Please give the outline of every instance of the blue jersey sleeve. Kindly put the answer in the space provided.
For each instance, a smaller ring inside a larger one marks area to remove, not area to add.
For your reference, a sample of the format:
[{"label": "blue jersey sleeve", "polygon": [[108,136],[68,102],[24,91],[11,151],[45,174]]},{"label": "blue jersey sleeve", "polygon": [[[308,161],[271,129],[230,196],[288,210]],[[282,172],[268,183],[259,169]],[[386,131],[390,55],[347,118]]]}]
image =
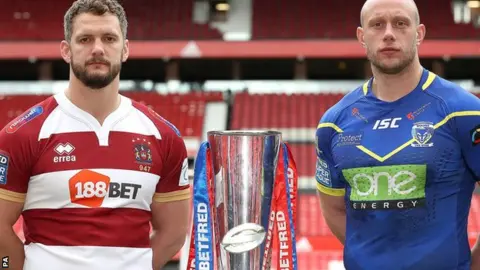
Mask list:
[{"label": "blue jersey sleeve", "polygon": [[452,118],[457,133],[456,135],[461,147],[463,157],[464,157],[467,167],[472,171],[476,180],[480,181],[480,103],[480,99],[462,89],[462,92],[457,96],[451,111],[447,118]]},{"label": "blue jersey sleeve", "polygon": [[328,115],[322,118],[317,128],[316,135],[316,151],[317,155],[316,168],[316,178],[318,190],[323,193],[334,196],[345,196],[345,182],[340,171],[338,170],[333,158],[331,148],[333,135],[341,129],[333,123],[328,121]]}]

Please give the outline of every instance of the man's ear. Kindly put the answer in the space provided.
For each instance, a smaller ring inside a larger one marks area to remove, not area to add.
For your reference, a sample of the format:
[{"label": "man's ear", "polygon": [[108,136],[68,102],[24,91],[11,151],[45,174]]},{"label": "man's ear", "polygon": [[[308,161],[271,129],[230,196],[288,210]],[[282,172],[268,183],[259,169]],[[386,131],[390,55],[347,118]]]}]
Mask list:
[{"label": "man's ear", "polygon": [[71,60],[71,54],[70,45],[67,41],[63,40],[60,45],[60,49],[61,55],[65,62],[70,64]]},{"label": "man's ear", "polygon": [[424,40],[426,35],[426,29],[425,25],[421,24],[420,23],[417,27],[416,36],[416,43],[418,47]]},{"label": "man's ear", "polygon": [[129,56],[129,40],[126,39],[124,45],[122,56],[122,62],[126,62]]},{"label": "man's ear", "polygon": [[362,27],[357,27],[356,33],[357,39],[362,46],[362,47],[366,48],[366,45],[364,39],[364,31]]}]

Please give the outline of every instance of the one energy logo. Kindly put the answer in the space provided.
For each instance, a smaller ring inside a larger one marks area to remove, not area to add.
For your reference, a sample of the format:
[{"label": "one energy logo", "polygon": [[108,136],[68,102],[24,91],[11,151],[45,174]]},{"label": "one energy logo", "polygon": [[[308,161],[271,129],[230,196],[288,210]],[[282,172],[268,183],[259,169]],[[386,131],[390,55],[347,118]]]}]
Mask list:
[{"label": "one energy logo", "polygon": [[71,202],[89,207],[100,207],[106,197],[111,198],[130,199],[135,200],[141,186],[140,184],[111,182],[110,177],[90,170],[82,170],[73,176],[69,181],[70,198]]},{"label": "one energy logo", "polygon": [[358,210],[403,209],[421,207],[425,204],[426,165],[398,165],[396,166],[387,166],[356,168],[343,170],[344,177],[351,186],[350,201],[352,209]]},{"label": "one energy logo", "polygon": [[43,113],[43,107],[41,106],[37,106],[30,109],[30,110],[26,112],[22,115],[17,118],[11,123],[7,126],[6,131],[8,133],[14,133],[24,125]]}]

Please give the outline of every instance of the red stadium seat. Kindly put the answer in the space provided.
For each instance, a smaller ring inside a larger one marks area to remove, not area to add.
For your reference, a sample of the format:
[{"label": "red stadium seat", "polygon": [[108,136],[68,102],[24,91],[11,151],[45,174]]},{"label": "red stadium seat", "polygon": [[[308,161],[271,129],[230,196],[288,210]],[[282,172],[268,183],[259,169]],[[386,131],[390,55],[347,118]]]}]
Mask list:
[{"label": "red stadium seat", "polygon": [[[254,1],[253,26],[253,39],[284,39],[288,38],[301,39],[350,39],[355,38],[355,31],[360,22],[360,11],[364,1],[339,0],[335,1],[325,1],[319,2],[315,0],[283,1],[267,0]],[[416,2],[421,16],[421,20],[427,27],[427,39],[442,39],[446,38],[457,39],[476,39],[480,37],[480,30],[475,28],[470,24],[454,24],[454,20],[451,6],[452,0],[424,0]],[[434,8],[436,12],[428,12]]]},{"label": "red stadium seat", "polygon": [[[170,0],[123,0],[123,5],[126,11],[129,21],[128,38],[146,40],[173,39],[185,40],[186,39],[221,39],[221,35],[219,32],[207,25],[196,24],[192,21],[193,1],[187,0],[176,0],[174,5]],[[0,39],[7,40],[59,40],[63,39],[63,17],[73,0],[48,0],[44,1],[28,0],[19,0],[3,6],[0,12]]]},{"label": "red stadium seat", "polygon": [[[252,34],[254,39],[350,39],[355,38],[355,29],[359,24],[359,13],[363,2],[347,0],[327,1],[305,0],[292,1],[288,0],[263,0],[253,2]],[[209,25],[196,24],[192,21],[193,7],[193,0],[178,0],[173,2],[169,0],[124,0],[123,2],[129,21],[129,39],[154,40],[187,40],[222,39],[221,33]],[[73,1],[69,0],[18,0],[5,5],[0,11],[0,39],[7,40],[58,40],[63,38],[63,15]],[[416,1],[421,14],[421,21],[427,25],[427,39],[476,39],[480,37],[480,30],[476,29],[470,24],[454,24],[451,6],[451,0],[424,0]],[[434,8],[436,12],[427,12]]]},{"label": "red stadium seat", "polygon": [[298,174],[301,177],[312,177],[315,173],[315,166],[316,158],[315,149],[315,145],[312,141],[312,143],[307,143],[297,144],[293,143],[289,144],[292,154],[295,158],[295,162],[297,166]]},{"label": "red stadium seat", "polygon": [[[318,122],[325,111],[339,100],[344,95],[338,94],[294,94],[290,95],[284,94],[256,94],[250,95],[247,93],[236,94],[233,109],[232,129],[263,129],[276,128],[280,129],[289,128],[315,128]],[[247,117],[250,114],[261,117]]]}]

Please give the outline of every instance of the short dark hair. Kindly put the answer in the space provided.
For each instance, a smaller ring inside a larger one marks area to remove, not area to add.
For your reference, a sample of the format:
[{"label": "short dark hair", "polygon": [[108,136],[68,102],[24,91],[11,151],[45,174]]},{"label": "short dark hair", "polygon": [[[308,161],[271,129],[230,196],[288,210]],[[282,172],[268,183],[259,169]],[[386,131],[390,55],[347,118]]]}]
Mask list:
[{"label": "short dark hair", "polygon": [[128,23],[125,12],[122,6],[118,1],[114,0],[76,0],[72,5],[65,14],[64,19],[64,35],[66,41],[70,41],[72,36],[73,21],[75,18],[77,16],[84,13],[90,13],[96,15],[102,15],[108,12],[116,15],[120,23],[122,34],[124,38],[126,38],[127,32]]}]

